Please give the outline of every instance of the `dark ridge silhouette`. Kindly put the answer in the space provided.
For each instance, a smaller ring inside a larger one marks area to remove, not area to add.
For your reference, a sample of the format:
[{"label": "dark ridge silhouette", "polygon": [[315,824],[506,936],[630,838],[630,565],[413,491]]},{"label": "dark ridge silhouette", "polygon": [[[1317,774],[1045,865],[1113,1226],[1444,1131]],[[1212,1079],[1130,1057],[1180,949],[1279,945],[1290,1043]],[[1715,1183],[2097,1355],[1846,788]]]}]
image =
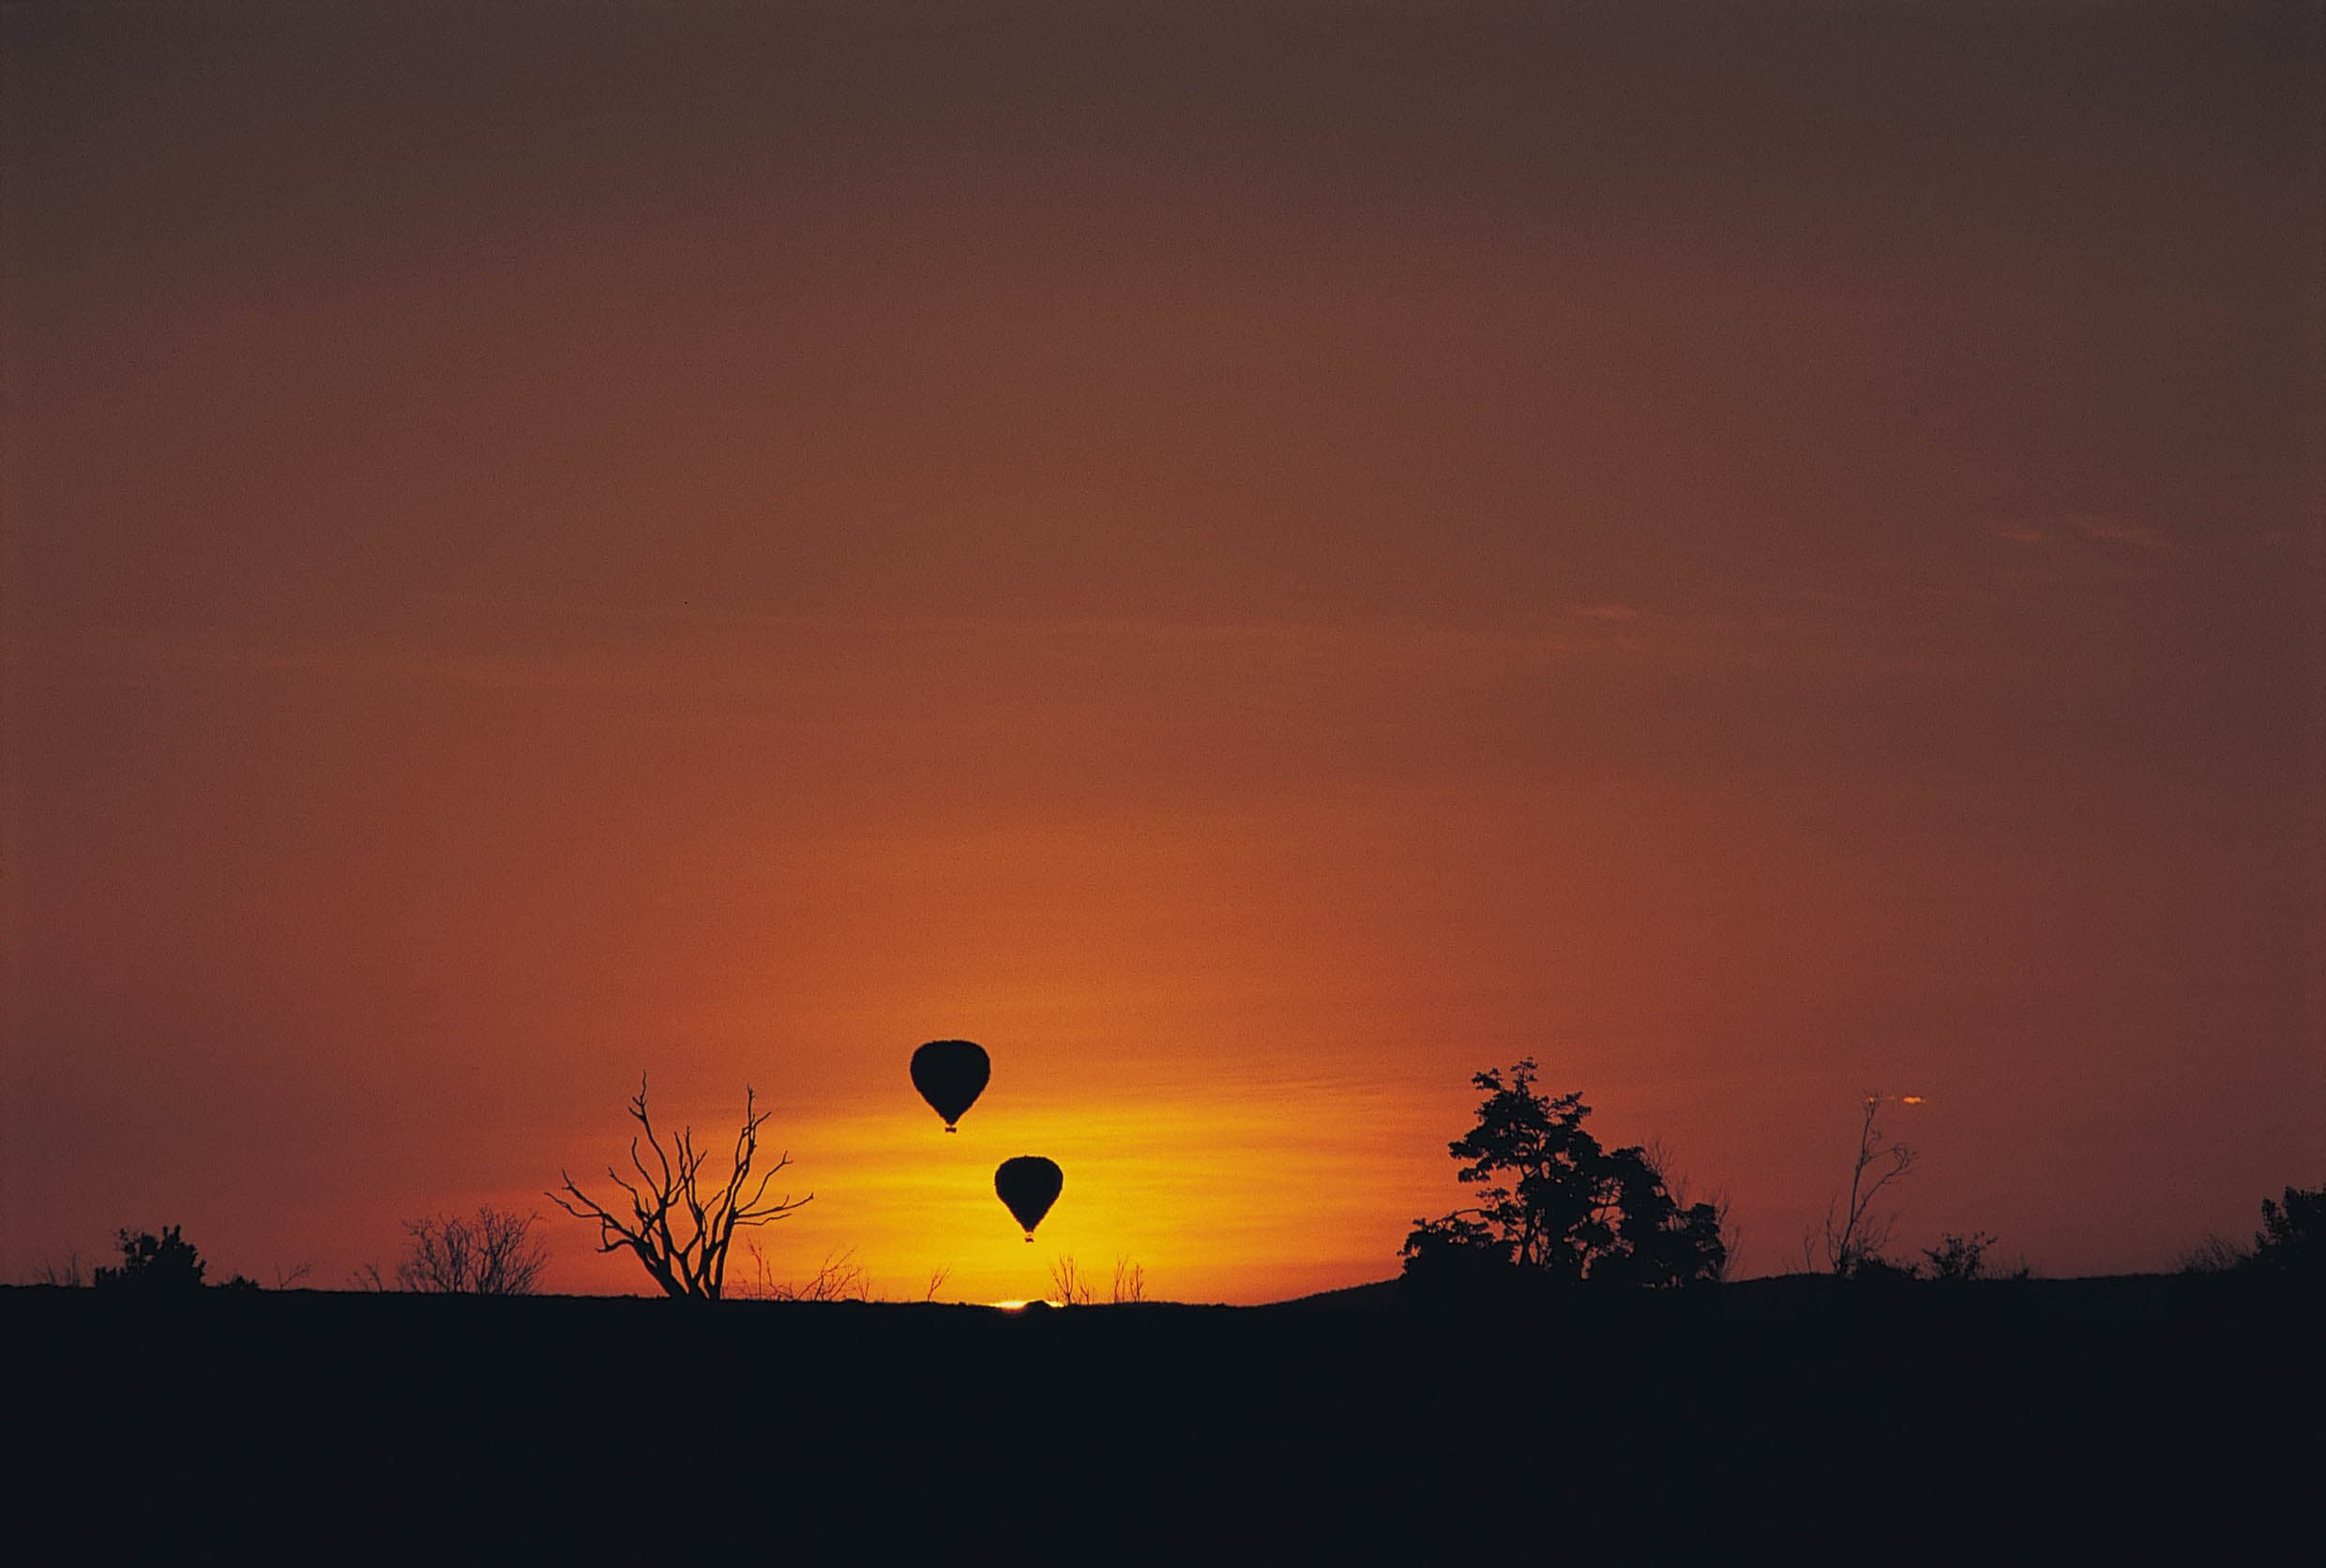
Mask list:
[{"label": "dark ridge silhouette", "polygon": [[1401,1304],[1402,1280],[1392,1278],[1322,1291],[1268,1304],[1260,1310],[1283,1311],[1378,1311],[1394,1309]]},{"label": "dark ridge silhouette", "polygon": [[968,1040],[938,1040],[926,1043],[914,1051],[909,1071],[916,1091],[944,1120],[947,1133],[957,1131],[956,1124],[986,1089],[990,1076],[990,1058],[982,1047]]},{"label": "dark ridge silhouette", "polygon": [[[0,1406],[16,1419],[20,1553],[48,1561],[85,1545],[92,1518],[128,1544],[230,1542],[235,1557],[619,1558],[759,1549],[773,1528],[814,1549],[935,1550],[978,1562],[1074,1541],[1127,1560],[1535,1560],[1548,1556],[1823,1560],[2262,1560],[2314,1524],[2317,1423],[2326,1408],[2325,1294],[2315,1268],[2326,1188],[2265,1201],[2251,1262],[2224,1272],[2072,1280],[1985,1277],[1986,1233],[1953,1234],[1926,1255],[1936,1284],[1867,1253],[1853,1269],[1719,1286],[1702,1218],[1669,1194],[1655,1158],[1590,1140],[1579,1097],[1536,1095],[1529,1063],[1484,1075],[1478,1128],[1448,1146],[1487,1199],[1442,1247],[1443,1268],[1417,1267],[1412,1239],[1401,1276],[1257,1309],[1148,1303],[1129,1313],[791,1299],[676,1312],[660,1300],[415,1292],[0,1289]],[[1022,1155],[996,1171],[996,1190],[1030,1232],[1064,1186],[1054,1162]],[[202,1280],[200,1259],[175,1231],[122,1239],[125,1276]],[[748,1096],[729,1192],[735,1224],[760,1211],[745,1188],[760,1116]],[[666,1200],[683,1200],[701,1158],[682,1133]],[[716,1289],[724,1247],[687,1265]],[[715,1241],[733,1234],[713,1212],[695,1221]]]},{"label": "dark ridge silhouette", "polygon": [[457,1537],[462,1556],[650,1551],[670,1516],[654,1504],[680,1472],[706,1513],[688,1539],[732,1546],[773,1529],[864,1544],[924,1529],[968,1561],[1065,1537],[1128,1560],[1464,1560],[1486,1550],[1592,1549],[1637,1561],[1700,1552],[1945,1560],[2157,1555],[2185,1538],[2214,1560],[2259,1560],[2261,1533],[2306,1521],[2320,1400],[2318,1291],[2247,1273],[1864,1290],[1821,1274],[1687,1291],[1568,1291],[1550,1305],[1470,1312],[1204,1307],[1007,1313],[959,1305],[736,1304],[681,1313],[660,1300],[199,1290],[168,1313],[112,1291],[0,1289],[0,1395],[26,1438],[9,1481],[37,1521],[168,1519],[188,1536],[264,1556],[269,1529],[295,1531],[280,1548],[377,1555]]}]

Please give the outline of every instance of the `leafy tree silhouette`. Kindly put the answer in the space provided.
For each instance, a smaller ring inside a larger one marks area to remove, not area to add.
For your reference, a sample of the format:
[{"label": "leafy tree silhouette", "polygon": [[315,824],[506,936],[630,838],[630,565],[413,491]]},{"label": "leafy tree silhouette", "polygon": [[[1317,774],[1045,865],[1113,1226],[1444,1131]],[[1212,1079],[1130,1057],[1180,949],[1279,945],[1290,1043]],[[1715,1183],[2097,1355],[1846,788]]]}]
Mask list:
[{"label": "leafy tree silhouette", "polygon": [[117,1244],[124,1259],[119,1267],[98,1266],[93,1273],[94,1287],[168,1293],[202,1289],[207,1266],[192,1244],[183,1240],[180,1226],[166,1227],[159,1237],[147,1231],[133,1234],[125,1228],[117,1232]]},{"label": "leafy tree silhouette", "polygon": [[1513,1286],[1563,1288],[1586,1283],[1661,1289],[1717,1281],[1727,1254],[1716,1207],[1710,1202],[1684,1207],[1673,1198],[1654,1160],[1639,1146],[1607,1150],[1582,1125],[1591,1113],[1578,1093],[1548,1097],[1537,1092],[1538,1065],[1529,1057],[1504,1072],[1498,1068],[1473,1075],[1473,1084],[1486,1093],[1472,1131],[1448,1144],[1460,1182],[1481,1185],[1481,1203],[1434,1221],[1417,1219],[1402,1248],[1405,1277],[1419,1287],[1458,1292]]},{"label": "leafy tree silhouette", "polygon": [[2284,1204],[2266,1198],[2262,1200],[2263,1229],[2258,1233],[2246,1266],[2258,1271],[2326,1282],[2326,1184],[2313,1190],[2288,1186],[2284,1190]]}]

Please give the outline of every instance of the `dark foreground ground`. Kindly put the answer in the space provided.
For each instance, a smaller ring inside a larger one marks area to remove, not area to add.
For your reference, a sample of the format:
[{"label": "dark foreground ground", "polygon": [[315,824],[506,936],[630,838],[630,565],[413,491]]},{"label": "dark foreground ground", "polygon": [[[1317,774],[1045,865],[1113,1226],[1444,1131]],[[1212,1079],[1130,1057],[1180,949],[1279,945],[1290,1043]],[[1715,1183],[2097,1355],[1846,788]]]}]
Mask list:
[{"label": "dark foreground ground", "polygon": [[213,1290],[180,1304],[123,1302],[91,1290],[0,1289],[7,1419],[22,1455],[8,1466],[11,1545],[42,1544],[25,1562],[70,1555],[452,1561],[644,1559],[1287,1561],[1663,1560],[1707,1556],[1785,1560],[2315,1561],[2326,1481],[2319,1299],[2242,1277],[2143,1278],[1841,1289],[1813,1279],[1758,1282],[1697,1296],[1627,1296],[1527,1311],[1414,1310],[1382,1290],[1273,1308],[1129,1307],[1007,1314],[979,1308],[551,1298],[512,1301]]}]

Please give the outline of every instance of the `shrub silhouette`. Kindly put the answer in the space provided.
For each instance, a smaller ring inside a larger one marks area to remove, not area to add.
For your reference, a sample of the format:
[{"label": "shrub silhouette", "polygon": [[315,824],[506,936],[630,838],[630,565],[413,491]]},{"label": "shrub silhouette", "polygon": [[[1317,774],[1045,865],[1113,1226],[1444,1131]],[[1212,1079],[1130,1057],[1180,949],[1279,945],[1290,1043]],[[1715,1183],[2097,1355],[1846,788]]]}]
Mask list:
[{"label": "shrub silhouette", "polygon": [[1998,1239],[1994,1235],[1979,1230],[1967,1233],[1949,1232],[1942,1235],[1939,1245],[1924,1251],[1929,1279],[1946,1282],[1966,1282],[1985,1277],[1987,1271],[1986,1254]]},{"label": "shrub silhouette", "polygon": [[2258,1232],[2245,1265],[2256,1271],[2326,1281],[2326,1184],[2312,1190],[2289,1186],[2284,1189],[2284,1204],[2269,1199],[2262,1199],[2263,1229]]},{"label": "shrub silhouette", "polygon": [[117,1244],[124,1259],[119,1267],[99,1266],[94,1271],[93,1283],[96,1288],[170,1293],[197,1290],[204,1287],[206,1265],[191,1244],[183,1241],[180,1227],[170,1226],[158,1236],[149,1232],[131,1233],[126,1228],[117,1232]]},{"label": "shrub silhouette", "polygon": [[533,1295],[549,1260],[546,1240],[533,1233],[539,1216],[498,1210],[484,1204],[472,1218],[458,1215],[433,1216],[403,1222],[409,1238],[406,1255],[395,1267],[397,1289],[425,1294]]},{"label": "shrub silhouette", "polygon": [[1914,1283],[1924,1277],[1919,1264],[1896,1262],[1877,1253],[1865,1255],[1845,1277],[1855,1285],[1870,1288],[1884,1288]]},{"label": "shrub silhouette", "polygon": [[2175,1270],[2185,1276],[2224,1274],[2249,1266],[2253,1252],[2244,1244],[2209,1231],[2200,1242],[2184,1249],[2177,1256]]},{"label": "shrub silhouette", "polygon": [[1433,1221],[1417,1219],[1402,1248],[1405,1278],[1426,1291],[1560,1288],[1585,1284],[1665,1288],[1717,1282],[1727,1254],[1717,1210],[1712,1202],[1683,1206],[1674,1199],[1654,1159],[1639,1146],[1607,1150],[1581,1125],[1592,1110],[1577,1093],[1549,1098],[1538,1093],[1535,1061],[1524,1058],[1504,1074],[1500,1068],[1473,1075],[1473,1085],[1486,1092],[1473,1130],[1448,1144],[1461,1182],[1482,1185],[1482,1203]]}]

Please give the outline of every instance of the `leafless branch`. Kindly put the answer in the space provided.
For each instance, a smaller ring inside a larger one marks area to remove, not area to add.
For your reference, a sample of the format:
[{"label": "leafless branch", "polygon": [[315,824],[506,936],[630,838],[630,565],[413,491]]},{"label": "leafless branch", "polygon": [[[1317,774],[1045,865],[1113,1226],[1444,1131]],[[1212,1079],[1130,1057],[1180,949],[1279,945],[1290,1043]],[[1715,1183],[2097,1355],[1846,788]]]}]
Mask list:
[{"label": "leafless branch", "polygon": [[71,1249],[62,1263],[53,1259],[43,1262],[35,1273],[33,1283],[41,1286],[76,1289],[86,1287],[89,1283],[84,1266],[77,1249]]},{"label": "leafless branch", "polygon": [[[606,1173],[628,1197],[630,1216],[627,1221],[586,1194],[567,1173],[561,1171],[563,1189],[546,1194],[566,1213],[598,1225],[600,1253],[630,1251],[667,1295],[716,1299],[721,1295],[735,1230],[766,1225],[812,1200],[812,1192],[793,1201],[788,1191],[770,1202],[765,1196],[774,1175],[791,1164],[787,1151],[759,1173],[756,1184],[749,1184],[759,1152],[759,1130],[770,1114],[756,1109],[755,1092],[748,1088],[745,1116],[735,1139],[731,1171],[706,1200],[702,1194],[705,1154],[695,1146],[690,1127],[682,1127],[668,1148],[650,1122],[645,1078],[627,1108],[656,1162],[649,1169],[634,1136],[628,1152],[642,1186],[609,1167]],[[687,1229],[673,1226],[674,1214]]]},{"label": "leafless branch", "polygon": [[869,1282],[867,1271],[855,1259],[853,1247],[827,1254],[813,1274],[806,1281],[778,1287],[776,1299],[795,1302],[868,1301]]},{"label": "leafless branch", "polygon": [[1829,1205],[1822,1230],[1823,1253],[1830,1272],[1844,1277],[1855,1273],[1870,1259],[1880,1257],[1889,1242],[1896,1214],[1874,1217],[1873,1203],[1881,1190],[1911,1170],[1917,1156],[1911,1146],[1888,1140],[1875,1123],[1884,1096],[1870,1093],[1865,1097],[1860,1138],[1846,1205],[1838,1195]]},{"label": "leafless branch", "polygon": [[496,1295],[528,1295],[534,1293],[550,1259],[546,1241],[533,1232],[539,1220],[538,1214],[519,1215],[486,1205],[472,1217],[431,1217],[404,1222],[410,1243],[406,1256],[394,1270],[398,1289],[421,1293]]},{"label": "leafless branch", "polygon": [[1059,1258],[1050,1265],[1050,1275],[1060,1306],[1090,1305],[1095,1298],[1094,1287],[1087,1274],[1080,1270],[1075,1259],[1069,1254]]},{"label": "leafless branch", "polygon": [[2204,1274],[2227,1273],[2247,1265],[2254,1250],[2248,1244],[2223,1237],[2210,1230],[2198,1244],[2183,1251],[2176,1259],[2176,1271],[2184,1274]]},{"label": "leafless branch", "polygon": [[[1669,1148],[1660,1139],[1654,1139],[1641,1148],[1641,1157],[1680,1211],[1686,1212],[1698,1202],[1690,1173],[1678,1168]],[[1716,1278],[1725,1284],[1737,1276],[1742,1248],[1742,1229],[1731,1216],[1732,1199],[1726,1188],[1714,1188],[1704,1200],[1713,1205],[1722,1252]]]}]

